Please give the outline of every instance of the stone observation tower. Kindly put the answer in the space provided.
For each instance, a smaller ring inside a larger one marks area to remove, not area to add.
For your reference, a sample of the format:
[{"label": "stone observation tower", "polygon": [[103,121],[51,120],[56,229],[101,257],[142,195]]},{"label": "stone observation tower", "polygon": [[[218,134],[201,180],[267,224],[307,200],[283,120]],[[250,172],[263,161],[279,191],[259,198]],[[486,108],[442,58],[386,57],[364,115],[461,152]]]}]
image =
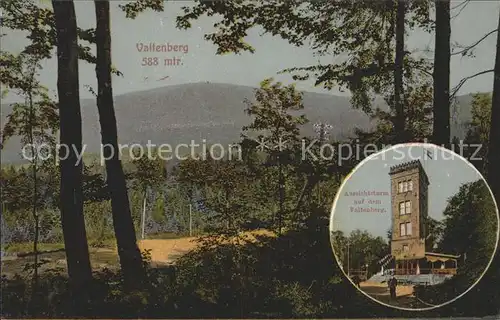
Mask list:
[{"label": "stone observation tower", "polygon": [[392,233],[391,246],[391,253],[396,262],[396,269],[405,269],[411,273],[419,273],[419,265],[417,260],[425,258],[426,219],[428,215],[428,192],[429,180],[419,160],[416,160],[391,167],[389,173],[391,180]]},{"label": "stone observation tower", "polygon": [[416,160],[391,167],[389,173],[391,181],[392,232],[391,247],[391,254],[395,264],[395,273],[401,275],[417,275],[423,273],[456,274],[457,256],[448,255],[426,252],[426,245],[428,213],[428,192],[429,180],[420,161]]}]

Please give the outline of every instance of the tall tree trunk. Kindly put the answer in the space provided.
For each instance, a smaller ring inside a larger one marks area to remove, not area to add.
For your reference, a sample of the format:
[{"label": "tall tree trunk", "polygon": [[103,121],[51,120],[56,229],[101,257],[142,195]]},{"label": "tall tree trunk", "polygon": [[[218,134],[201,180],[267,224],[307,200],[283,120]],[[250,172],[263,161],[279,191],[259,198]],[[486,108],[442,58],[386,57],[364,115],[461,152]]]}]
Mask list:
[{"label": "tall tree trunk", "polygon": [[[32,167],[33,190],[32,207],[32,214],[34,221],[34,227],[33,252],[35,253],[34,258],[33,281],[33,294],[38,290],[38,267],[39,261],[38,252],[39,230],[39,218],[37,210],[37,204],[38,200],[37,196],[38,188],[37,182],[38,160],[38,155],[35,149],[34,128],[35,118],[33,100],[32,89],[31,84],[28,93],[29,115],[30,119],[29,134],[29,142],[32,146],[31,151],[33,156]],[[33,81],[34,73],[30,75],[30,81]]]},{"label": "tall tree trunk", "polygon": [[450,41],[451,34],[450,15],[450,0],[435,0],[436,11],[435,32],[435,46],[434,63],[433,80],[434,84],[433,115],[433,142],[439,145],[448,146],[451,140],[450,125]]},{"label": "tall tree trunk", "polygon": [[73,1],[57,1],[52,1],[55,19],[57,43],[58,78],[57,83],[59,102],[60,130],[60,142],[66,149],[62,148],[60,166],[61,179],[60,186],[61,210],[61,217],[69,277],[77,293],[88,285],[92,277],[83,211],[82,180],[82,163],[78,161],[78,154],[81,154],[82,146],[82,122],[80,110],[77,31],[76,16]]},{"label": "tall tree trunk", "polygon": [[406,5],[404,1],[397,1],[396,24],[395,28],[396,38],[396,44],[394,78],[394,106],[396,114],[395,130],[396,138],[396,142],[405,142],[406,138],[405,129],[404,100],[404,85],[403,81],[404,65],[404,57],[405,53],[404,44],[405,22]]},{"label": "tall tree trunk", "polygon": [[141,216],[141,239],[145,239],[145,229],[147,205],[147,188],[148,187],[144,188],[143,197],[143,204],[142,209],[140,214]]},{"label": "tall tree trunk", "polygon": [[109,2],[95,0],[96,23],[96,39],[97,51],[96,72],[98,83],[98,89],[97,104],[101,129],[101,134],[103,149],[103,154],[105,158],[107,178],[107,183],[110,191],[112,208],[113,223],[122,271],[127,284],[134,285],[142,280],[143,272],[142,258],[138,248],[136,236],[130,208],[125,176],[119,156],[117,125],[113,102],[111,71],[111,43]]},{"label": "tall tree trunk", "polygon": [[[500,176],[500,92],[500,30],[497,33],[496,53],[494,69],[494,76],[491,112],[489,139],[487,151],[486,172],[487,180],[496,201],[497,205],[500,205],[500,181],[498,177]],[[498,281],[500,274],[500,251],[496,250],[488,272],[485,276],[486,280],[490,283],[494,283]],[[492,298],[487,300],[492,301],[498,298],[498,294],[493,294]],[[499,14],[498,27],[500,28],[500,12]],[[499,308],[495,308],[497,313]],[[486,290],[490,289],[486,286]]]},{"label": "tall tree trunk", "polygon": [[277,230],[278,236],[281,235],[282,231],[283,224],[284,206],[285,197],[284,192],[284,181],[283,166],[282,162],[281,155],[278,155],[278,174],[279,190],[278,188],[279,196],[279,203],[278,224],[278,232]]},{"label": "tall tree trunk", "polygon": [[[491,121],[489,139],[487,165],[487,172],[488,182],[493,192],[498,205],[500,205],[500,181],[498,178],[500,175],[500,103],[500,32],[497,32],[497,41],[496,56],[494,70],[494,79],[492,100]],[[499,16],[499,22],[498,26],[500,27],[500,13]]]}]

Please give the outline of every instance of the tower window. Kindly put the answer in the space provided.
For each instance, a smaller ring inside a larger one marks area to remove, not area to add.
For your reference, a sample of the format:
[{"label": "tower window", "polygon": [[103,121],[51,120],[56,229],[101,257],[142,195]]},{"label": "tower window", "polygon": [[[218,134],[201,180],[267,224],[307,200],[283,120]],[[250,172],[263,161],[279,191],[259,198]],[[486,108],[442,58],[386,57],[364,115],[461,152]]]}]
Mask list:
[{"label": "tower window", "polygon": [[399,211],[400,215],[410,214],[411,212],[411,201],[407,201],[403,202],[400,202],[399,207]]},{"label": "tower window", "polygon": [[400,236],[411,236],[412,234],[412,226],[411,222],[407,222],[405,223],[401,223],[400,226]]},{"label": "tower window", "polygon": [[406,210],[405,208],[405,213],[408,214],[412,213],[411,212],[411,201],[406,201],[405,206]]},{"label": "tower window", "polygon": [[408,181],[399,182],[398,185],[398,193],[404,193],[409,191],[413,191],[413,182],[412,180],[408,180]]},{"label": "tower window", "polygon": [[400,226],[400,236],[406,236],[406,225],[405,223],[401,223]]},{"label": "tower window", "polygon": [[404,252],[408,252],[409,250],[409,246],[407,245],[403,245],[403,250]]},{"label": "tower window", "polygon": [[412,234],[412,226],[411,222],[406,222],[406,235],[411,236]]}]

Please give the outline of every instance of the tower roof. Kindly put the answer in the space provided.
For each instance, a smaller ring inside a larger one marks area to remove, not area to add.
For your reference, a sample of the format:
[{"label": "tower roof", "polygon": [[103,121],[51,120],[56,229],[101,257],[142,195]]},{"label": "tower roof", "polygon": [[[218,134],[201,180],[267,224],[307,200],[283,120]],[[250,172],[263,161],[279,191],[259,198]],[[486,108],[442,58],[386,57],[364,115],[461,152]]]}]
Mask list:
[{"label": "tower roof", "polygon": [[407,162],[403,163],[390,167],[389,175],[392,175],[401,172],[413,169],[419,169],[420,175],[422,175],[427,185],[429,183],[428,177],[419,159]]}]

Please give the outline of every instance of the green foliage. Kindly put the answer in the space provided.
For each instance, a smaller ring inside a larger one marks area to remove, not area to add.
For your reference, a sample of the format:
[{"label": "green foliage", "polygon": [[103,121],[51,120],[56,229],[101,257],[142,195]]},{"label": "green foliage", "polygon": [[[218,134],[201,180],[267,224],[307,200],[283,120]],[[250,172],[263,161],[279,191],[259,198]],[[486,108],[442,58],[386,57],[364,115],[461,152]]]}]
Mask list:
[{"label": "green foliage", "polygon": [[[11,211],[15,211],[29,208],[33,197],[33,177],[28,168],[11,166],[0,169],[0,179],[2,187],[2,198],[5,208]],[[59,205],[59,191],[60,177],[58,168],[53,162],[47,161],[38,168],[37,182],[38,186],[37,208],[58,209]],[[99,167],[95,164],[91,163],[83,167],[83,195],[85,201],[102,201],[109,198],[105,181]]]},{"label": "green foliage", "polygon": [[92,162],[94,163],[86,164],[84,162],[82,180],[82,185],[84,201],[95,202],[100,202],[105,200],[109,200],[109,193],[106,182],[102,173],[100,166],[96,162]]},{"label": "green foliage", "polygon": [[[203,196],[205,204],[211,212],[203,221],[207,227],[204,231],[219,233],[237,234],[242,228],[242,226],[252,214],[254,205],[251,199],[252,195],[250,191],[254,182],[253,177],[249,174],[248,170],[241,162],[233,160],[221,160],[215,161],[211,159],[204,160],[188,160],[180,164],[177,179],[180,183],[185,183],[188,188],[188,199],[192,197],[194,190],[199,190]],[[194,178],[193,173],[204,171],[201,177]]]},{"label": "green foliage", "polygon": [[138,151],[134,153],[134,158],[132,161],[135,167],[135,172],[132,177],[134,178],[134,182],[137,186],[139,190],[146,190],[149,188],[157,188],[165,183],[167,178],[166,166],[163,160],[159,156],[158,152],[153,152],[150,154],[144,155],[140,155]]},{"label": "green foliage", "polygon": [[496,208],[491,193],[486,184],[482,179],[475,182],[463,185],[457,194],[450,198],[447,206],[443,214],[445,215],[443,237],[439,244],[439,249],[443,252],[447,252],[460,255],[466,258],[465,265],[463,269],[472,272],[471,276],[479,276],[491,259],[497,240],[497,231],[498,225]]},{"label": "green foliage", "polygon": [[426,220],[425,230],[426,234],[426,252],[434,252],[438,247],[443,235],[444,229],[444,225],[442,221],[438,221],[427,215]]},{"label": "green foliage", "polygon": [[[448,204],[444,212],[445,218],[442,238],[438,246],[438,252],[456,254],[461,256],[458,265],[458,274],[442,284],[430,287],[417,288],[417,295],[423,300],[433,304],[439,304],[451,300],[466,291],[477,281],[481,278],[492,258],[497,243],[498,215],[491,193],[483,180],[478,181],[462,185],[458,193],[449,199]],[[498,312],[498,306],[492,301],[497,301],[499,297],[497,283],[499,276],[499,269],[491,268],[484,278],[468,296],[473,304],[477,306],[482,305],[482,312],[489,312]],[[489,291],[489,297],[479,298],[480,292]],[[453,309],[458,309],[458,305],[454,305]]]},{"label": "green foliage", "polygon": [[256,91],[255,102],[248,101],[247,113],[252,117],[252,122],[243,129],[245,138],[240,142],[243,160],[234,159],[214,160],[208,155],[202,155],[196,159],[189,159],[181,162],[174,173],[176,179],[186,191],[188,199],[192,199],[195,194],[199,194],[211,213],[206,215],[205,224],[210,226],[212,230],[204,229],[208,232],[237,234],[245,228],[271,226],[276,229],[280,227],[291,228],[297,225],[296,204],[296,197],[301,194],[300,184],[304,179],[303,177],[311,174],[303,164],[298,151],[300,147],[300,126],[308,121],[305,116],[295,114],[302,109],[302,94],[296,91],[294,85],[284,86],[280,82],[274,83],[272,79],[266,79]]},{"label": "green foliage", "polygon": [[[5,231],[2,245],[9,251],[13,251],[19,244],[23,245],[34,240],[35,228],[35,222],[29,208],[16,211],[11,211],[5,210],[2,214]],[[62,241],[62,235],[59,216],[57,212],[51,209],[45,209],[45,210],[38,208],[39,240],[45,243],[57,243]],[[31,249],[22,251],[32,251],[33,246],[31,243]]]},{"label": "green foliage", "polygon": [[[53,50],[56,45],[56,32],[54,14],[51,8],[37,1],[29,0],[7,0],[1,2],[0,7],[2,11],[2,29],[11,30],[22,31],[29,41],[28,45],[22,50],[22,54],[34,55],[44,59],[48,59],[52,57]],[[90,63],[95,64],[97,58],[92,53],[90,44],[95,44],[95,29],[85,29],[77,28],[78,35],[79,39],[78,52],[79,59]],[[112,68],[112,72],[117,75],[122,75],[122,73],[114,68]],[[4,77],[2,73],[2,82]]]},{"label": "green foliage", "polygon": [[296,91],[295,86],[291,85],[283,87],[282,83],[278,82],[274,83],[272,78],[261,82],[260,87],[255,93],[255,103],[247,101],[248,107],[246,110],[247,114],[254,118],[251,124],[243,128],[244,132],[250,130],[260,132],[260,131],[269,132],[268,136],[259,136],[268,138],[270,143],[277,144],[281,138],[286,141],[291,140],[297,140],[299,133],[299,126],[307,122],[307,120],[304,115],[296,116],[289,112],[302,110],[304,108],[302,100],[302,93]]},{"label": "green foliage", "polygon": [[124,5],[120,5],[120,7],[126,14],[127,18],[135,19],[139,13],[146,11],[147,9],[151,9],[155,11],[163,11],[164,4],[162,0],[139,0],[128,3]]},{"label": "green foliage", "polygon": [[[43,273],[37,300],[33,301],[30,294],[30,283],[20,278],[2,279],[2,312],[4,316],[20,318],[38,316],[61,317],[138,318],[167,316],[174,318],[195,317],[244,318],[320,318],[398,317],[409,318],[414,314],[386,308],[366,299],[342,275],[334,261],[330,249],[327,219],[323,218],[326,212],[307,206],[310,218],[302,229],[284,233],[281,237],[258,236],[256,241],[223,242],[215,236],[197,249],[182,256],[175,266],[162,268],[148,268],[144,286],[133,292],[125,291],[120,273],[105,270],[94,273],[95,281],[92,285],[92,294],[85,300],[76,300],[68,294],[67,279],[54,272]],[[435,311],[418,313],[423,317],[458,315],[470,316],[481,314],[494,314],[494,300],[477,301],[471,294],[461,299],[461,303]],[[484,308],[477,311],[469,307],[479,302]],[[146,251],[143,256],[144,262],[148,266],[149,256]]]},{"label": "green foliage", "polygon": [[[14,103],[12,112],[7,117],[7,121],[3,128],[1,145],[2,149],[7,140],[14,136],[19,136],[23,145],[23,155],[30,163],[30,179],[25,179],[24,182],[30,182],[29,186],[31,195],[31,214],[33,218],[33,250],[37,255],[40,232],[41,225],[39,209],[39,195],[38,172],[47,168],[47,155],[49,159],[54,155],[55,135],[59,126],[59,118],[57,112],[57,104],[50,99],[45,88],[37,80],[37,72],[41,67],[40,63],[41,57],[40,53],[34,52],[15,56],[1,52],[1,65],[8,68],[2,69],[0,83],[17,92],[20,97],[24,98],[24,103]],[[35,254],[33,280],[36,284],[38,280],[38,260]],[[42,155],[41,147],[46,151]],[[24,152],[27,147],[29,153]]]},{"label": "green foliage", "polygon": [[[213,42],[218,48],[217,54],[229,52],[238,53],[244,51],[254,52],[254,48],[243,40],[251,28],[259,27],[269,34],[278,36],[296,46],[305,46],[308,42],[318,56],[346,56],[337,63],[321,64],[312,66],[291,68],[284,71],[293,73],[296,79],[305,80],[313,76],[316,80],[315,85],[321,85],[328,89],[333,88],[336,84],[353,92],[352,104],[370,113],[373,94],[384,94],[392,87],[394,40],[395,5],[393,1],[374,2],[330,1],[298,2],[294,1],[278,2],[257,1],[249,2],[242,1],[219,3],[200,1],[196,6],[185,7],[183,15],[177,17],[177,26],[182,29],[192,28],[192,22],[206,15],[220,17],[215,24],[216,31],[205,35],[206,40]],[[420,29],[429,30],[432,24],[429,19],[430,1],[414,1],[408,6],[407,25],[408,30]],[[413,66],[410,72],[418,77],[429,77],[430,67],[424,60],[406,53],[407,65]]]},{"label": "green foliage", "polygon": [[343,269],[347,273],[347,269],[363,270],[367,270],[369,277],[380,270],[380,265],[377,263],[390,252],[388,243],[380,237],[374,237],[366,231],[356,230],[346,237],[341,231],[332,232],[331,236],[334,252]]},{"label": "green foliage", "polygon": [[[304,108],[302,101],[302,93],[297,92],[294,85],[284,86],[279,82],[273,83],[273,78],[262,81],[260,87],[255,93],[255,102],[247,101],[248,106],[245,112],[254,119],[250,125],[243,127],[244,134],[250,133],[256,136],[256,140],[260,142],[257,148],[265,155],[262,164],[266,167],[273,167],[277,170],[273,185],[275,185],[278,205],[274,226],[279,234],[285,220],[298,219],[290,207],[286,205],[287,197],[289,200],[289,192],[286,181],[292,176],[293,172],[292,168],[300,162],[300,157],[297,157],[300,143],[300,126],[308,121],[304,115],[296,115],[296,113]],[[269,169],[267,173],[259,172],[259,174],[269,174]]]},{"label": "green foliage", "polygon": [[491,119],[491,94],[474,94],[473,97],[471,114],[472,112],[472,119],[470,123],[470,130],[468,134],[471,138],[475,138],[482,143],[487,144],[489,134],[489,130]]},{"label": "green foliage", "polygon": [[0,172],[1,174],[2,197],[3,209],[6,210],[13,211],[30,208],[32,196],[32,181],[30,181],[32,177],[26,169],[27,168],[22,167],[18,169],[12,166],[6,168],[2,168]]},{"label": "green foliage", "polygon": [[[342,290],[337,284],[341,280],[340,271],[336,268],[331,254],[325,254],[329,249],[328,237],[317,237],[318,234],[327,236],[327,222],[323,212],[315,211],[305,228],[299,230],[286,232],[280,237],[257,236],[257,242],[249,241],[229,243],[221,243],[219,238],[214,237],[207,239],[200,248],[181,257],[177,265],[178,271],[177,282],[185,286],[185,290],[212,305],[204,316],[243,317],[302,317],[323,316],[334,313],[339,314],[343,304],[352,297],[353,288],[345,287],[344,295],[336,295],[331,289]],[[295,255],[289,255],[290,250]],[[313,236],[316,240],[311,242]]]},{"label": "green foliage", "polygon": [[99,243],[100,243],[107,238],[112,237],[113,233],[113,229],[111,215],[111,204],[109,199],[104,201],[98,202],[87,201],[84,205],[84,215],[85,217],[87,237]]},{"label": "green foliage", "polygon": [[[291,44],[299,47],[309,45],[318,57],[331,56],[344,57],[332,63],[290,68],[281,72],[293,74],[295,80],[315,79],[315,85],[330,89],[336,86],[350,90],[352,94],[351,104],[378,118],[383,122],[388,121],[391,128],[395,120],[393,107],[390,112],[377,110],[375,103],[375,95],[384,97],[391,107],[394,102],[393,92],[395,35],[396,1],[314,1],[310,2],[294,1],[275,2],[263,1],[231,1],[223,3],[199,0],[196,5],[183,7],[183,13],[177,17],[177,28],[188,29],[192,27],[193,22],[207,16],[219,19],[214,24],[215,32],[205,34],[205,39],[216,45],[218,54],[249,52],[254,53],[255,49],[244,40],[252,28],[259,28],[266,34],[280,37]],[[411,140],[422,140],[429,135],[430,116],[432,97],[432,64],[425,59],[407,51],[404,56],[405,98],[404,104],[407,125]],[[405,27],[407,32],[418,30],[431,31],[434,23],[430,20],[431,0],[411,1],[407,6]],[[139,0],[121,7],[128,17],[133,18],[147,9],[163,11],[165,6],[158,1]]]},{"label": "green foliage", "polygon": [[[40,56],[24,54],[16,56],[3,52],[1,52],[0,60],[2,64],[1,83],[24,98],[24,103],[14,103],[12,112],[8,116],[2,132],[2,147],[6,143],[8,139],[14,136],[20,136],[24,145],[32,144],[38,146],[46,144],[50,147],[55,145],[55,135],[58,130],[58,117],[57,104],[49,97],[47,89],[40,84],[36,79],[38,70],[41,68],[40,63]],[[28,156],[34,159],[31,161],[38,161],[40,155],[32,148],[28,148]]]},{"label": "green foliage", "polygon": [[476,152],[476,148],[472,147],[465,150],[466,152],[465,157],[469,158],[471,162],[480,172],[485,173],[486,156],[487,156],[489,140],[491,117],[491,107],[492,99],[491,94],[478,93],[478,94],[473,95],[471,112],[472,116],[472,120],[468,124],[469,128],[463,143],[471,146],[480,145],[480,149]]}]

